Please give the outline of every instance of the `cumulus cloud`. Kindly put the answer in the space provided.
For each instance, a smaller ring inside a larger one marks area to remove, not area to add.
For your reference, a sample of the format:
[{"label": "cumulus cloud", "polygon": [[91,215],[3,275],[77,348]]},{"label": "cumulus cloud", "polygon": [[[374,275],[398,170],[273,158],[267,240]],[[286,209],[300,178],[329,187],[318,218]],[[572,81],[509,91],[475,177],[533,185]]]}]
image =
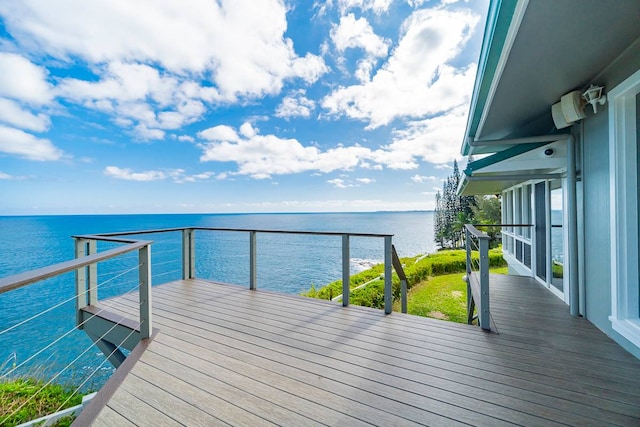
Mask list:
[{"label": "cumulus cloud", "polygon": [[393,0],[337,0],[338,6],[343,13],[348,10],[357,8],[363,11],[372,11],[377,14],[381,14],[387,12]]},{"label": "cumulus cloud", "polygon": [[0,52],[0,96],[14,99],[35,105],[41,105],[49,103],[52,99],[51,86],[47,81],[47,73],[45,69],[32,63],[27,59],[17,54],[4,52]]},{"label": "cumulus cloud", "polygon": [[18,103],[12,100],[0,97],[0,122],[26,130],[37,132],[43,132],[49,129],[51,122],[49,116],[43,113],[35,114],[24,108]]},{"label": "cumulus cloud", "polygon": [[387,56],[389,46],[390,42],[375,34],[372,27],[366,19],[361,17],[356,19],[354,13],[349,14],[341,17],[339,24],[333,26],[330,33],[331,39],[339,52],[343,52],[350,48],[361,48],[369,55],[376,57],[383,57]]},{"label": "cumulus cloud", "polygon": [[242,133],[236,132],[232,127],[221,125],[201,131],[198,136],[207,141],[198,145],[203,151],[200,161],[234,162],[238,164],[238,174],[251,176],[257,179],[268,178],[272,175],[290,174],[308,171],[319,171],[325,173],[337,170],[347,170],[357,167],[361,159],[369,157],[372,151],[367,148],[356,145],[350,147],[340,146],[323,151],[314,146],[305,146],[295,139],[285,139],[272,135],[261,135],[247,122],[241,126]]},{"label": "cumulus cloud", "polygon": [[370,81],[366,81],[359,85],[340,87],[324,98],[321,105],[332,115],[347,117],[367,121],[370,129],[388,124],[396,118],[422,118],[442,113],[467,104],[472,90],[475,73],[475,65],[457,68],[447,63],[458,56],[480,18],[466,10],[423,9],[416,11],[402,24],[400,41],[388,60],[375,74]]},{"label": "cumulus cloud", "polygon": [[411,154],[427,162],[439,164],[447,163],[460,158],[459,145],[463,138],[467,119],[467,106],[460,106],[455,109],[440,115],[428,119],[408,122],[406,128],[394,131],[394,137],[392,142],[387,148],[393,152],[413,153]]},{"label": "cumulus cloud", "polygon": [[281,103],[277,108],[275,116],[284,118],[299,117],[309,117],[315,108],[315,102],[306,97],[306,91],[302,89],[292,92],[284,98]]},{"label": "cumulus cloud", "polygon": [[126,0],[98,0],[88,3],[81,0],[61,0],[55,3],[45,0],[26,0],[21,2],[12,2],[0,4],[0,10],[11,33],[15,35],[19,43],[36,44],[49,54],[62,59],[78,57],[90,63],[98,64],[122,61],[127,63],[132,57],[145,64],[156,64],[176,75],[209,73],[218,90],[227,98],[278,92],[284,79],[297,78],[313,82],[327,69],[320,57],[310,54],[301,57],[295,53],[292,40],[284,36],[287,29],[285,4],[278,0],[223,0],[219,2],[191,2],[188,7],[179,2],[160,2],[149,0],[130,2]]},{"label": "cumulus cloud", "polygon": [[[62,0],[55,3],[45,0],[0,3],[0,15],[17,44],[46,54],[69,64],[85,62],[97,77],[85,80],[76,78],[61,79],[56,95],[113,116],[115,123],[126,128],[142,125],[152,132],[140,128],[134,131],[140,138],[157,139],[161,134],[158,130],[177,129],[202,118],[208,106],[278,94],[286,81],[297,80],[307,84],[315,83],[328,69],[322,57],[309,53],[297,54],[291,39],[287,37],[286,5],[281,0],[223,0],[219,2],[195,2],[186,7],[180,2],[97,0],[89,4],[81,0]],[[15,54],[0,54],[0,96],[42,103],[51,100],[51,91],[46,79],[46,71]]]},{"label": "cumulus cloud", "polygon": [[58,160],[62,158],[64,154],[62,150],[53,145],[48,139],[38,138],[33,135],[17,129],[0,125],[0,152],[1,152],[31,160],[38,161],[49,161]]},{"label": "cumulus cloud", "polygon": [[245,122],[237,132],[232,126],[220,125],[198,132],[198,137],[204,141],[197,144],[202,151],[200,161],[235,162],[238,166],[237,174],[250,176],[256,179],[269,178],[273,175],[291,174],[305,172],[317,172],[324,173],[353,170],[357,168],[379,170],[384,168],[403,170],[415,169],[419,166],[414,156],[425,154],[414,146],[420,141],[406,137],[407,142],[399,137],[389,145],[373,149],[356,144],[351,146],[340,145],[323,151],[315,146],[306,146],[297,140],[292,138],[286,139],[273,135],[261,135],[249,122]]}]

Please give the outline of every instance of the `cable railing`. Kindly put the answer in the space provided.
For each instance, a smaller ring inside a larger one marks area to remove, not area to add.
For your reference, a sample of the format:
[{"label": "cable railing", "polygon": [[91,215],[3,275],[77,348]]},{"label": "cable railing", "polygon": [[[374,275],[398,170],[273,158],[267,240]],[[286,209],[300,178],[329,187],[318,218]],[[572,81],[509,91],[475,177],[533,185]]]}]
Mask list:
[{"label": "cable railing", "polygon": [[[65,376],[79,361],[87,358],[97,347],[105,357],[86,377],[73,382],[78,385],[73,394],[81,393],[86,384],[109,363],[116,368],[123,364],[128,354],[140,343],[151,336],[153,330],[152,305],[152,283],[165,283],[170,281],[196,279],[197,241],[210,234],[212,240],[198,249],[205,251],[209,261],[215,262],[216,257],[224,254],[225,240],[215,236],[241,234],[243,238],[230,238],[234,243],[243,240],[247,245],[238,260],[245,259],[248,276],[248,289],[256,291],[258,287],[269,285],[258,274],[258,257],[281,256],[273,247],[278,244],[273,237],[288,235],[293,237],[284,241],[292,241],[294,256],[310,249],[317,250],[312,242],[295,241],[295,236],[315,236],[326,250],[337,254],[343,291],[342,306],[349,306],[351,267],[351,244],[354,239],[381,239],[384,264],[384,312],[389,315],[393,308],[392,276],[395,270],[401,282],[402,311],[406,313],[406,277],[392,242],[392,235],[383,234],[217,228],[209,227],[189,227],[73,236],[75,259],[35,270],[0,279],[0,294],[14,291],[45,280],[57,280],[56,287],[74,284],[72,295],[54,303],[23,320],[11,323],[0,335],[14,333],[17,328],[28,328],[29,323],[48,315],[52,311],[66,305],[69,315],[75,313],[74,326],[45,341],[27,357],[22,357],[8,370],[0,370],[0,379],[12,377],[53,349],[63,346],[63,342],[77,330],[82,330],[92,341],[75,347],[65,361],[64,366],[41,384],[40,394],[47,385]],[[131,319],[120,314],[131,310],[113,306],[109,298],[124,294],[135,295],[138,315]],[[154,242],[154,255],[158,258],[152,263],[151,248],[152,234],[162,248],[157,251]],[[75,274],[72,280],[64,278],[65,274]],[[279,251],[291,251],[285,244]],[[0,426],[7,419],[0,418]],[[38,339],[39,334],[33,334],[33,339]],[[19,411],[22,407],[16,407],[13,412]],[[71,352],[66,346],[63,351]]]},{"label": "cable railing", "polygon": [[[62,284],[65,275],[75,273],[76,290],[71,297],[63,297],[24,319],[13,322],[0,331],[0,337],[37,337],[37,344],[28,356],[13,354],[13,362],[8,368],[6,362],[0,371],[0,381],[22,380],[31,379],[36,380],[35,388],[29,397],[2,411],[0,417],[0,425],[7,425],[10,419],[46,391],[52,383],[68,383],[70,376],[74,378],[74,388],[66,400],[59,405],[55,413],[38,420],[49,425],[59,418],[80,411],[82,405],[61,411],[75,395],[84,394],[88,383],[94,379],[120,347],[127,347],[127,342],[135,342],[144,337],[145,323],[150,323],[150,307],[144,299],[140,303],[140,320],[119,340],[114,340],[113,332],[123,326],[123,321],[112,322],[109,327],[87,344],[83,344],[74,333],[95,322],[105,315],[108,306],[99,308],[90,313],[80,314],[84,306],[91,302],[97,302],[97,289],[105,290],[117,285],[117,279],[130,273],[131,269],[118,272],[98,283],[95,265],[137,251],[140,259],[149,249],[151,241],[137,241],[97,253],[81,253],[85,251],[93,252],[94,245],[84,243],[78,244],[77,259],[0,279],[0,294],[7,294],[40,282]],[[100,342],[108,338],[114,342],[102,361],[97,367],[86,368],[86,362],[95,360],[95,349],[100,347]],[[76,322],[70,322],[72,327],[65,327],[58,317],[52,317],[53,312],[69,307],[64,311],[70,313],[76,312]],[[60,323],[57,336],[43,335],[37,330],[45,322]],[[136,280],[129,283],[127,292],[145,294],[144,287],[151,284]],[[139,277],[146,277],[144,261],[134,267],[140,271]],[[61,360],[50,361],[50,357],[61,357]],[[43,306],[40,301],[32,307]],[[69,304],[75,305],[74,310],[70,309]]]}]

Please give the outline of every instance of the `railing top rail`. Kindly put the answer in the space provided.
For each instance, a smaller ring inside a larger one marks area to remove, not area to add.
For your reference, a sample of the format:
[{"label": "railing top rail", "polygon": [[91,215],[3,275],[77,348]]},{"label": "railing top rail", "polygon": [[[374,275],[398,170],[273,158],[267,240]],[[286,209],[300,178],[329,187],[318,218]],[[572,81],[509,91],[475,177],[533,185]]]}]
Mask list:
[{"label": "railing top rail", "polygon": [[153,242],[144,240],[128,244],[128,245],[112,249],[91,255],[52,265],[38,269],[10,276],[4,278],[0,278],[0,294],[15,289],[43,280],[63,274],[91,264],[109,259],[141,248]]},{"label": "railing top rail", "polygon": [[[347,232],[323,231],[284,230],[264,229],[223,228],[213,227],[205,227],[198,226],[194,227],[188,227],[161,229],[131,231],[93,234],[94,235],[84,235],[72,236],[75,238],[80,238],[95,239],[99,240],[108,237],[136,235],[159,233],[180,231],[189,229],[194,230],[223,231],[236,232],[251,232],[277,234],[317,235],[336,236],[348,235],[355,237],[390,237],[394,234],[367,233]],[[124,242],[128,242],[126,239]]]},{"label": "railing top rail", "polygon": [[480,231],[473,225],[471,224],[465,224],[465,229],[474,236],[480,239],[490,239],[490,238],[487,234]]}]

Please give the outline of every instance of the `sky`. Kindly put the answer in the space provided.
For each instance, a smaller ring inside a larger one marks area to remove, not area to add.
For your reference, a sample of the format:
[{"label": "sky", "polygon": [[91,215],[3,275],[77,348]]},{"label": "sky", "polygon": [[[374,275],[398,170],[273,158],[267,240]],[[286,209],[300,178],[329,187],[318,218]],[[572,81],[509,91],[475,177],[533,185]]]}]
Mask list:
[{"label": "sky", "polygon": [[489,0],[328,0],[324,1],[258,0],[20,0],[0,0],[0,215],[163,213],[319,212],[432,210],[436,194],[460,154]]}]

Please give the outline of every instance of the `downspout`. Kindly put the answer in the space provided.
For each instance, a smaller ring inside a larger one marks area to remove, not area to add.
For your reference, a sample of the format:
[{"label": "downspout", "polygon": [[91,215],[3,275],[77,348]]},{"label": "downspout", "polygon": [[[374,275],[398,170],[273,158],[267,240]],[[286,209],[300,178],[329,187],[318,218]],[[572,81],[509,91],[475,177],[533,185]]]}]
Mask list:
[{"label": "downspout", "polygon": [[577,205],[576,182],[576,159],[575,138],[572,134],[567,137],[567,182],[568,216],[569,272],[569,302],[570,314],[573,316],[579,316],[579,299],[578,262],[578,246],[577,223]]}]

